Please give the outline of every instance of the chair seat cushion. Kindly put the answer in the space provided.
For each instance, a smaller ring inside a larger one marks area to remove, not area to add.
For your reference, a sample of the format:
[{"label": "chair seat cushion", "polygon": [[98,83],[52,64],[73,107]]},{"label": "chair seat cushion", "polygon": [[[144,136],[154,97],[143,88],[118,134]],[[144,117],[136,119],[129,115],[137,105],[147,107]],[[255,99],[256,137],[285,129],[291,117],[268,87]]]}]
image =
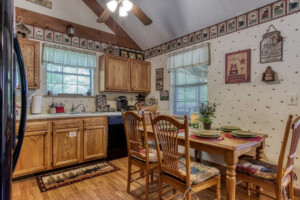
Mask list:
[{"label": "chair seat cushion", "polygon": [[254,177],[270,181],[276,181],[277,173],[277,166],[266,162],[256,160],[252,158],[244,158],[240,160],[237,165],[237,171],[242,173],[247,174]]},{"label": "chair seat cushion", "polygon": [[[158,161],[157,150],[153,148],[149,148],[149,161],[152,162],[156,162]],[[140,154],[144,157],[146,157],[146,151],[147,150],[143,149],[141,151],[140,149]]]},{"label": "chair seat cushion", "polygon": [[[191,160],[190,164],[191,176],[191,180],[192,184],[196,184],[201,183],[219,174],[219,170],[213,167],[208,166],[200,163],[198,162],[192,162]],[[177,165],[180,173],[185,176],[186,174],[186,159],[184,158],[180,158]]]}]

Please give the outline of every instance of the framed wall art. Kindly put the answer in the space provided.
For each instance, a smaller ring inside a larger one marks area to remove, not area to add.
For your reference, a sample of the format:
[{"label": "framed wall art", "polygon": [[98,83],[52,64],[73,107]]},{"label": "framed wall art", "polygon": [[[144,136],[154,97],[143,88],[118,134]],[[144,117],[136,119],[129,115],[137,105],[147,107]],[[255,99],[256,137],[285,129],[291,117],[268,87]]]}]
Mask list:
[{"label": "framed wall art", "polygon": [[271,20],[271,6],[267,6],[262,8],[259,10],[259,15],[260,23],[261,23]]},{"label": "framed wall art", "polygon": [[177,48],[177,41],[175,40],[174,39],[171,43],[172,48],[170,49],[172,50],[176,50]]},{"label": "framed wall art", "polygon": [[180,39],[177,39],[177,47],[178,49],[182,47],[182,38],[178,38]]},{"label": "framed wall art", "polygon": [[61,37],[63,37],[62,34],[63,33],[55,32],[54,33],[54,42],[56,43],[60,43],[61,44],[63,40],[63,38]]},{"label": "framed wall art", "polygon": [[195,43],[197,43],[201,42],[202,38],[202,34],[201,31],[199,31],[195,33]]},{"label": "framed wall art", "polygon": [[53,42],[54,36],[54,35],[53,31],[49,30],[44,30],[44,37],[45,41],[52,42]]},{"label": "framed wall art", "polygon": [[158,55],[160,55],[162,51],[161,50],[161,46],[159,46],[158,45],[157,50]]},{"label": "framed wall art", "polygon": [[217,36],[217,29],[218,29],[217,25],[210,27],[210,38],[216,38]]},{"label": "framed wall art", "polygon": [[227,33],[230,33],[236,31],[236,18],[232,19],[227,21]]},{"label": "framed wall art", "polygon": [[163,90],[161,91],[160,92],[160,100],[163,101],[169,101],[169,91],[167,90]]},{"label": "framed wall art", "polygon": [[43,40],[44,36],[43,38],[44,35],[43,34],[43,29],[42,28],[34,27],[34,38],[36,39]]},{"label": "framed wall art", "polygon": [[92,40],[88,40],[88,49],[93,50],[94,50],[94,41]]},{"label": "framed wall art", "polygon": [[144,55],[141,53],[137,53],[136,56],[137,56],[137,60],[144,60]]},{"label": "framed wall art", "polygon": [[298,11],[300,8],[300,0],[287,0],[287,10],[288,14]]},{"label": "framed wall art", "polygon": [[137,57],[135,52],[128,52],[129,58],[134,59],[138,58]]},{"label": "framed wall art", "polygon": [[47,8],[52,9],[52,1],[48,0],[26,0],[28,1],[39,5]]},{"label": "framed wall art", "polygon": [[162,53],[165,53],[166,51],[166,44],[163,44],[161,48],[162,48]]},{"label": "framed wall art", "polygon": [[203,30],[202,33],[202,39],[204,40],[208,40],[209,38],[209,29],[207,28]]},{"label": "framed wall art", "polygon": [[218,26],[218,34],[219,36],[224,35],[226,34],[226,30],[227,26],[226,28],[226,22],[222,22],[224,23],[220,23]]},{"label": "framed wall art", "polygon": [[[120,49],[120,56],[123,57],[129,58],[128,51],[123,49]],[[152,50],[151,53],[152,55]]]},{"label": "framed wall art", "polygon": [[166,50],[167,52],[171,51],[171,42],[168,42],[166,45]]},{"label": "framed wall art", "polygon": [[[101,43],[97,41],[95,41],[95,50],[97,51],[101,51]],[[118,55],[119,55],[119,54],[118,53]]]},{"label": "framed wall art", "polygon": [[194,34],[190,34],[189,37],[189,45],[193,45],[194,43],[194,39],[195,41],[194,36]]},{"label": "framed wall art", "polygon": [[65,34],[63,36],[63,44],[66,45],[71,45],[71,37],[69,35]]},{"label": "framed wall art", "polygon": [[225,82],[226,84],[237,83],[243,83],[250,82],[250,77],[251,53],[251,49],[246,49],[248,50],[239,51],[226,54],[225,59]]},{"label": "framed wall art", "polygon": [[[260,43],[260,62],[263,63],[277,62],[282,61],[283,57],[283,39],[279,31],[277,31],[275,27],[272,25],[271,24],[267,31],[267,33],[263,35],[263,38],[261,42]],[[273,27],[274,29],[274,31],[270,32],[270,28]]]},{"label": "framed wall art", "polygon": [[80,38],[80,46],[81,48],[85,48],[86,50],[87,46],[87,40],[83,38]]},{"label": "framed wall art", "polygon": [[72,37],[72,46],[77,47],[79,47],[79,37]]},{"label": "framed wall art", "polygon": [[156,69],[156,75],[155,73],[156,79],[156,90],[159,91],[163,90],[164,80],[163,82],[164,76],[164,69],[162,68],[158,68],[160,69]]},{"label": "framed wall art", "polygon": [[277,18],[285,15],[286,13],[286,8],[285,4],[286,5],[284,0],[277,2],[272,5],[272,14],[273,18]]},{"label": "framed wall art", "polygon": [[247,24],[247,15],[242,15],[238,17],[237,20],[237,30],[240,30],[246,28]]},{"label": "framed wall art", "polygon": [[249,28],[251,26],[253,26],[258,24],[258,11],[256,10],[254,11],[249,13],[248,16],[248,24]]},{"label": "framed wall art", "polygon": [[184,36],[182,40],[183,42],[183,47],[189,46],[188,45],[188,36]]}]

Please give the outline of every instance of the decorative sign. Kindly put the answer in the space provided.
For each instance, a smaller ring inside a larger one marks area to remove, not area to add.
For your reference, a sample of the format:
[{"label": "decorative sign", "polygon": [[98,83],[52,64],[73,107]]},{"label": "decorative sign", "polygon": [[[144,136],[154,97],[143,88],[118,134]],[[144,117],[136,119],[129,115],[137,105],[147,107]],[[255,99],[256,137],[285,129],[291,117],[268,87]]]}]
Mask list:
[{"label": "decorative sign", "polygon": [[38,4],[39,5],[46,7],[50,9],[52,9],[52,1],[48,0],[27,0],[27,1]]},{"label": "decorative sign", "polygon": [[250,82],[250,74],[251,54],[251,50],[250,49],[226,54],[226,63],[225,70],[226,68],[225,75],[225,82],[226,84],[235,83],[241,83]]},{"label": "decorative sign", "polygon": [[169,91],[167,90],[163,90],[161,91],[160,92],[160,100],[163,101],[169,101]]},{"label": "decorative sign", "polygon": [[104,112],[108,111],[108,108],[106,99],[106,95],[96,95],[96,111],[99,112]]},{"label": "decorative sign", "polygon": [[76,131],[72,132],[69,132],[69,137],[76,137],[77,133]]},{"label": "decorative sign", "polygon": [[[278,32],[272,24],[267,31],[267,33],[263,35],[263,38],[260,44],[260,62],[262,63],[266,63],[282,61],[283,56],[282,51],[283,53],[283,40],[281,36],[279,30]],[[269,32],[269,30],[271,26],[276,30],[272,32]]]},{"label": "decorative sign", "polygon": [[163,90],[163,83],[164,73],[163,68],[159,68],[161,69],[156,69],[156,90],[159,91]]}]

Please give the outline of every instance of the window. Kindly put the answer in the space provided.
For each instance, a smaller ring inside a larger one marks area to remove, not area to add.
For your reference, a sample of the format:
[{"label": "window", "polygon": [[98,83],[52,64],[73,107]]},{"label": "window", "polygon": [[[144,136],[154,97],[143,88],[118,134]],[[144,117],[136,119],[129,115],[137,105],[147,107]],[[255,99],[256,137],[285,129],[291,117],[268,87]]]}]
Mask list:
[{"label": "window", "polygon": [[198,107],[199,109],[201,103],[207,101],[207,68],[210,63],[210,56],[209,43],[206,44],[196,45],[188,49],[184,49],[176,52],[170,55],[168,59],[168,69],[171,74],[171,109],[173,114],[178,115],[189,115],[194,112],[198,112]]},{"label": "window", "polygon": [[178,115],[185,115],[185,114],[189,115],[194,112],[197,112],[201,102],[207,102],[207,80],[206,76],[207,72],[206,73],[207,66],[203,67],[197,66],[198,67],[181,68],[171,71],[171,82],[172,104],[172,108],[173,114]]},{"label": "window", "polygon": [[93,92],[93,73],[96,68],[96,54],[93,52],[78,50],[78,49],[44,43],[43,46],[43,63],[46,68],[47,86],[47,91],[51,91],[55,94],[81,94],[85,95],[89,92]]},{"label": "window", "polygon": [[74,68],[70,67],[47,64],[46,69],[47,67],[47,91],[50,90],[55,94],[81,94],[86,95],[88,91],[93,91],[93,70],[89,69],[81,68]]}]

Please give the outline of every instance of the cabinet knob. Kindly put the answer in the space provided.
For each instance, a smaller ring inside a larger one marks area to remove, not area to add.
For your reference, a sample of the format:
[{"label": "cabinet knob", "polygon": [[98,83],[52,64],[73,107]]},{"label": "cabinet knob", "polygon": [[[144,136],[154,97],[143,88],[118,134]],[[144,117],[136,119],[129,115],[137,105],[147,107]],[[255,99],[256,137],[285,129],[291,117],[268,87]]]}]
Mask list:
[{"label": "cabinet knob", "polygon": [[35,83],[34,86],[37,86],[37,83]]},{"label": "cabinet knob", "polygon": [[48,131],[45,131],[46,136],[48,133]]}]

